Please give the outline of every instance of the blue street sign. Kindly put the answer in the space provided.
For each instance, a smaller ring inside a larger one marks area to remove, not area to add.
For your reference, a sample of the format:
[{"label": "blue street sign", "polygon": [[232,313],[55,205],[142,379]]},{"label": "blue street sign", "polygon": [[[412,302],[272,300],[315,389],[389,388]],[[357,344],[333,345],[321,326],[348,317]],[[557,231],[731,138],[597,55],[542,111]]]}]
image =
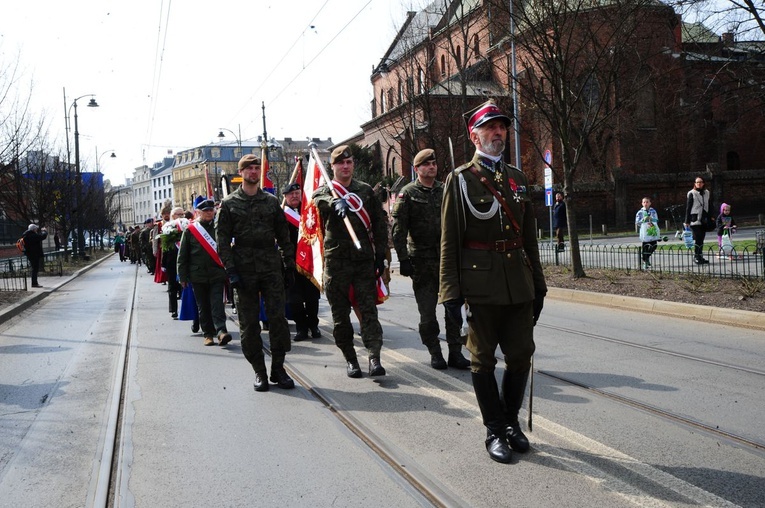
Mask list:
[{"label": "blue street sign", "polygon": [[552,190],[551,189],[547,189],[546,191],[545,189],[545,206],[551,207],[553,204]]}]

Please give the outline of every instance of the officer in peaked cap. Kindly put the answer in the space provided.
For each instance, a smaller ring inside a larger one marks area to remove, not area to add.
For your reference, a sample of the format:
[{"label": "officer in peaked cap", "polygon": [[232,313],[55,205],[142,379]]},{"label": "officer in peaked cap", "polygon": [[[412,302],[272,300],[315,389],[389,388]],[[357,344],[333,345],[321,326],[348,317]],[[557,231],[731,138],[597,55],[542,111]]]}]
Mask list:
[{"label": "officer in peaked cap", "polygon": [[436,369],[445,369],[449,366],[460,369],[470,368],[470,362],[463,356],[458,323],[446,319],[446,337],[449,350],[448,361],[443,358],[439,337],[440,329],[436,313],[438,297],[439,265],[441,229],[441,205],[444,191],[443,184],[437,180],[438,167],[434,150],[425,148],[416,154],[413,163],[417,178],[402,188],[397,197],[392,215],[393,219],[392,239],[400,264],[400,274],[412,278],[412,284],[420,316],[419,331],[421,340],[431,354],[430,366]]},{"label": "officer in peaked cap", "polygon": [[[383,341],[382,330],[377,313],[377,280],[384,273],[388,240],[387,217],[378,198],[371,186],[354,178],[354,161],[350,148],[346,145],[340,145],[332,151],[330,159],[334,176],[333,185],[339,197],[335,198],[327,185],[320,187],[312,197],[321,217],[324,230],[324,264],[323,285],[334,323],[333,334],[336,344],[345,358],[347,377],[360,378],[362,374],[353,341],[354,331],[350,319],[351,308],[355,307],[360,313],[362,343],[368,351],[369,376],[381,376],[387,374],[380,361],[380,353]],[[360,250],[355,246],[344,219],[349,222],[361,246]],[[352,286],[355,302],[351,302],[349,292]]]},{"label": "officer in peaked cap", "polygon": [[[487,434],[485,445],[491,459],[503,463],[510,463],[513,450],[523,453],[529,449],[529,443],[520,426],[519,417],[534,351],[533,327],[540,315],[547,289],[539,256],[534,217],[525,174],[502,161],[510,120],[493,101],[489,101],[465,115],[470,139],[477,149],[471,161],[455,170],[446,178],[442,214],[441,256],[439,301],[445,305],[448,318],[458,322],[463,302],[467,304],[469,314],[467,348],[471,353],[472,382]],[[502,349],[505,364],[500,393],[494,374],[496,346]]]}]

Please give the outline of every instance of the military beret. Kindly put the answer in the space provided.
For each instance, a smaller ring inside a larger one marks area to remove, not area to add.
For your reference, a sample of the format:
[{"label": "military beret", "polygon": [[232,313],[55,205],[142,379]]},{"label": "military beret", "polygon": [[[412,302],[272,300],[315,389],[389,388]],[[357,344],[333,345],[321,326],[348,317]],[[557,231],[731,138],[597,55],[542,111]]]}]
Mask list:
[{"label": "military beret", "polygon": [[413,161],[413,165],[416,167],[429,161],[436,161],[434,149],[424,149],[417,153]]},{"label": "military beret", "polygon": [[260,158],[253,154],[246,154],[239,160],[238,165],[238,170],[242,171],[241,170],[248,166],[253,164],[260,165],[261,163]]},{"label": "military beret", "polygon": [[294,183],[287,183],[282,190],[282,194],[287,194],[291,192],[296,190],[300,190],[301,188],[300,184],[296,182],[292,182]]},{"label": "military beret", "polygon": [[215,205],[214,201],[210,199],[204,199],[204,200],[195,205],[195,209],[202,211],[210,210],[214,209]]},{"label": "military beret", "polygon": [[511,122],[510,118],[502,113],[494,101],[490,99],[476,108],[463,115],[466,119],[468,133],[472,133],[473,129],[482,125],[494,119],[502,119],[506,126],[509,126]]},{"label": "military beret", "polygon": [[152,218],[147,218],[144,222],[144,224],[148,224],[153,222],[155,220]]},{"label": "military beret", "polygon": [[352,158],[352,154],[350,149],[348,145],[341,145],[336,147],[331,154],[330,162],[333,164],[349,158]]}]

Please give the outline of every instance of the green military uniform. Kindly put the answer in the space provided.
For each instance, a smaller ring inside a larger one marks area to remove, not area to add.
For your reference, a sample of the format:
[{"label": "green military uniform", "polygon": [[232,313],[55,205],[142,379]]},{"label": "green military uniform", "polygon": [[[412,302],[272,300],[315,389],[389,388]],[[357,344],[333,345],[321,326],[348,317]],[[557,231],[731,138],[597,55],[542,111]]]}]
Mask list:
[{"label": "green military uniform", "polygon": [[217,243],[220,256],[229,275],[236,274],[241,278],[241,286],[236,291],[242,351],[257,373],[266,372],[259,318],[259,294],[264,300],[266,313],[269,323],[269,334],[272,359],[272,370],[282,367],[286,353],[291,349],[290,333],[285,315],[285,293],[283,269],[295,270],[295,247],[290,240],[287,221],[276,197],[261,190],[251,197],[239,188],[223,200],[216,218]]},{"label": "green military uniform", "polygon": [[[223,296],[226,274],[224,269],[215,262],[196,237],[187,229],[181,237],[177,258],[177,270],[180,283],[191,283],[198,309],[200,327],[205,337],[212,338],[227,333],[226,318]],[[215,233],[213,222],[196,221],[197,226],[203,228],[214,239]]]},{"label": "green military uniform", "polygon": [[[413,288],[420,316],[419,332],[422,342],[432,354],[440,354],[441,349],[438,337],[440,330],[436,314],[438,296],[441,225],[441,208],[444,188],[441,182],[435,180],[432,187],[425,186],[418,179],[404,187],[399,194],[392,214],[393,220],[392,239],[399,261],[411,260],[413,272],[412,277]],[[458,324],[447,318],[445,322],[446,326],[446,340],[451,350],[461,350],[461,344]]]},{"label": "green military uniform", "polygon": [[[522,172],[500,161],[495,163],[476,154],[471,162],[458,168],[447,177],[442,212],[440,302],[453,302],[463,296],[469,308],[467,349],[471,352],[471,367],[474,388],[487,432],[487,449],[494,460],[509,461],[509,453],[495,453],[506,439],[516,451],[528,450],[528,442],[520,430],[518,418],[530,369],[530,361],[535,349],[533,335],[535,298],[543,299],[546,289],[535,232],[535,221],[526,178]],[[494,374],[496,347],[500,345],[505,363],[501,399]],[[514,218],[515,224],[480,179],[469,170],[474,167],[482,178],[503,196]]]},{"label": "green military uniform", "polygon": [[361,251],[354,246],[343,219],[336,214],[332,206],[333,197],[327,185],[317,189],[312,198],[319,211],[324,229],[324,268],[323,285],[334,323],[333,334],[337,346],[343,353],[347,361],[356,361],[357,356],[353,344],[353,328],[350,320],[351,302],[348,293],[352,285],[358,311],[361,316],[361,337],[370,357],[379,357],[383,339],[376,306],[377,292],[375,276],[375,257],[384,254],[388,240],[387,219],[381,204],[370,186],[354,179],[346,189],[360,197],[371,221],[370,232],[356,213],[348,211],[347,216],[361,245]]}]

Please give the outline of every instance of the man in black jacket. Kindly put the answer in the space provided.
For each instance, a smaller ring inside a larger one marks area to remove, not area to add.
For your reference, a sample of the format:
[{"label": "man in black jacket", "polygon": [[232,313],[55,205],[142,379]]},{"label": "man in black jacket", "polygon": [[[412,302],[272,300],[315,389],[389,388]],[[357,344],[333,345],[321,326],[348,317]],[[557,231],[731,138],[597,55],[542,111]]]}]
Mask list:
[{"label": "man in black jacket", "polygon": [[27,231],[22,236],[24,242],[25,254],[28,259],[31,270],[31,275],[32,287],[37,288],[43,287],[38,284],[38,276],[40,261],[43,257],[42,241],[48,236],[46,228],[40,228],[35,224],[30,224]]}]

